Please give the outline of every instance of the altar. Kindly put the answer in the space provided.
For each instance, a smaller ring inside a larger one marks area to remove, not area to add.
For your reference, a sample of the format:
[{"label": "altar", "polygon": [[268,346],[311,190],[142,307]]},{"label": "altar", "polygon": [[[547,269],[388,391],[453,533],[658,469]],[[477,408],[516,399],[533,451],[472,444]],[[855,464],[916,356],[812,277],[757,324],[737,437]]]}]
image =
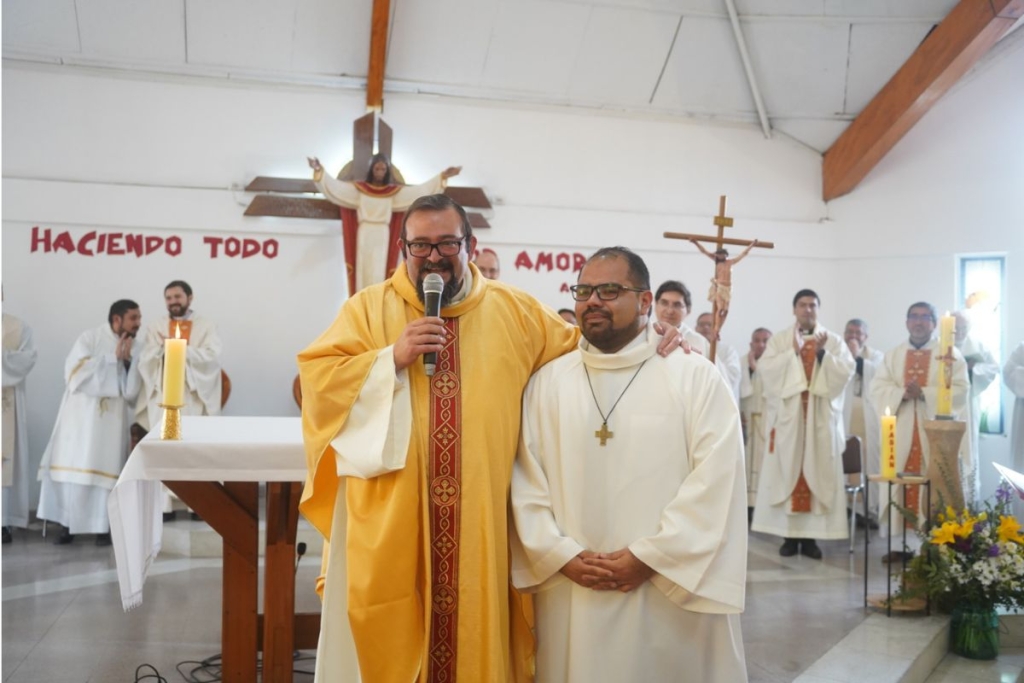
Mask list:
[{"label": "altar", "polygon": [[[237,683],[252,683],[257,680],[258,651],[263,653],[262,680],[266,683],[291,683],[293,650],[316,648],[320,627],[320,613],[295,614],[295,550],[299,499],[306,472],[300,418],[262,417],[182,417],[182,440],[160,440],[158,430],[152,430],[132,452],[110,496],[108,510],[123,607],[127,610],[142,604],[146,573],[160,551],[163,529],[161,484],[166,484],[223,538],[222,648],[222,680]],[[258,611],[259,555],[259,483],[266,482],[266,539],[263,614]]]}]

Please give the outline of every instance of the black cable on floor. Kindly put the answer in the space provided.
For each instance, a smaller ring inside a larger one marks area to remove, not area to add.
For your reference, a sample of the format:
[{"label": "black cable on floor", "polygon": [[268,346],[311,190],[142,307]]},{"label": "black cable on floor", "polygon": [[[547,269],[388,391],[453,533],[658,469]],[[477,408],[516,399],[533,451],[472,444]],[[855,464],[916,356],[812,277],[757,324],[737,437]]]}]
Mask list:
[{"label": "black cable on floor", "polygon": [[[187,660],[180,662],[176,665],[176,669],[186,683],[219,683],[222,679],[221,654],[217,653],[201,661]],[[315,653],[305,654],[297,649],[293,654],[293,662],[315,661]],[[306,670],[293,668],[293,673],[314,677],[314,672]],[[185,665],[197,665],[187,672],[182,670]],[[257,665],[257,670],[262,671],[262,658]],[[167,683],[164,679],[157,683]],[[203,674],[204,678],[196,677]]]},{"label": "black cable on floor", "polygon": [[[169,683],[157,670],[154,666],[145,663],[140,665],[139,665],[135,671],[134,683],[140,683],[143,681],[151,680],[157,683]],[[152,673],[147,673],[141,676],[140,673],[144,668],[148,668]]]}]

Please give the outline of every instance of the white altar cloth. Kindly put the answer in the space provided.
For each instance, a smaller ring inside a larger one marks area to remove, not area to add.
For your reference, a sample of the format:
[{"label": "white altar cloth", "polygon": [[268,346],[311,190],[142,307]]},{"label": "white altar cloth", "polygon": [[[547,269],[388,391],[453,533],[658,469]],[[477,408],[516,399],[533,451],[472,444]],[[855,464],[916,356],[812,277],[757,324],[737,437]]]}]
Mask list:
[{"label": "white altar cloth", "polygon": [[159,428],[152,430],[137,446],[130,456],[108,500],[111,531],[123,608],[128,610],[141,605],[143,585],[150,566],[159,553],[162,539],[162,481],[303,482],[307,473],[300,418],[268,417],[182,416],[182,440],[168,441],[159,439]]}]

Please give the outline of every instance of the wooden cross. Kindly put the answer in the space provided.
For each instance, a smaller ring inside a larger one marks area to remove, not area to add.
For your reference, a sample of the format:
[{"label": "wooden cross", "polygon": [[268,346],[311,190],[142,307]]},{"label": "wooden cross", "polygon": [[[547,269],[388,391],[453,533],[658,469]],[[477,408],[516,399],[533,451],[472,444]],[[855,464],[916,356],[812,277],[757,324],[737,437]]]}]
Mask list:
[{"label": "wooden cross", "polygon": [[[245,191],[256,193],[243,214],[247,216],[270,216],[338,220],[338,207],[327,200],[315,196],[319,192],[311,178],[304,179],[258,176],[246,186]],[[391,158],[393,133],[391,128],[376,111],[371,111],[353,122],[353,160],[346,164],[337,177],[343,180],[360,180],[364,178],[374,151],[374,140],[376,136],[377,150]],[[471,209],[488,210],[493,207],[482,189],[477,187],[453,187],[449,186],[444,193],[467,209],[469,221],[474,229],[489,228],[490,224],[483,215]],[[405,182],[399,171],[392,165],[392,171],[398,182]]]},{"label": "wooden cross", "polygon": [[600,446],[606,446],[606,441],[614,436],[614,433],[608,430],[606,421],[602,426],[600,430],[595,431],[594,436],[600,439]]},{"label": "wooden cross", "polygon": [[[733,219],[725,214],[726,196],[722,195],[720,199],[718,215],[713,218],[713,223],[717,228],[717,236],[709,236],[684,233],[666,232],[662,236],[671,239],[682,239],[696,242],[707,242],[715,244],[715,255],[710,254],[701,247],[701,251],[715,260],[715,288],[720,286],[731,287],[731,266],[746,254],[742,254],[732,262],[728,262],[728,253],[725,249],[725,244],[774,249],[774,243],[768,242],[728,238],[724,234],[725,227],[733,227]],[[710,342],[709,358],[713,363],[715,358],[718,334],[728,312],[727,297],[713,296],[711,300],[713,304],[712,316],[714,333]],[[723,275],[725,281],[721,282]]]}]

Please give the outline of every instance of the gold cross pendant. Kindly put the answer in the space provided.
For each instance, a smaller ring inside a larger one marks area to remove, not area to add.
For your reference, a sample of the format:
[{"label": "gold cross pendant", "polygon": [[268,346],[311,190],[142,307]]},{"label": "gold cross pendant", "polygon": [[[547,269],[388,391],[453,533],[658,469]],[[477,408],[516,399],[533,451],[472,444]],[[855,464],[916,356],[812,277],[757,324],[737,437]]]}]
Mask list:
[{"label": "gold cross pendant", "polygon": [[614,436],[614,433],[608,430],[606,422],[601,425],[602,426],[600,430],[595,431],[594,436],[600,439],[600,446],[606,446],[606,441]]}]

